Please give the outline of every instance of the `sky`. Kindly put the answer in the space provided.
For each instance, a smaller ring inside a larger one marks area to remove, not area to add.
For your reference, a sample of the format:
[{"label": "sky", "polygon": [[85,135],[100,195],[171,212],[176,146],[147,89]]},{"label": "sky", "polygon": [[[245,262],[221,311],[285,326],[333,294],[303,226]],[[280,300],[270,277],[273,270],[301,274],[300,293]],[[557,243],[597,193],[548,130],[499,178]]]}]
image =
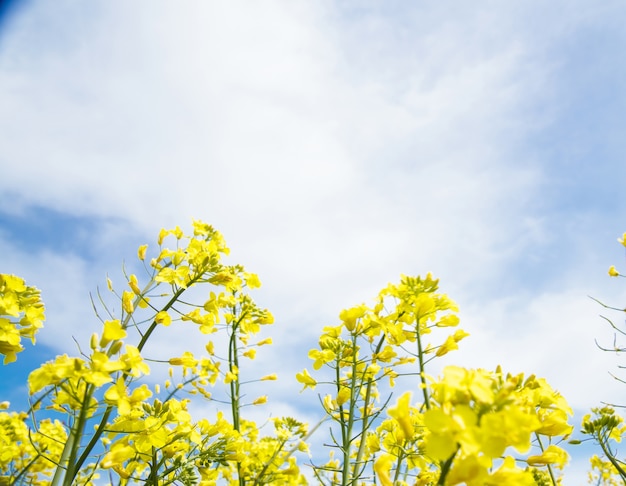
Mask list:
[{"label": "sky", "polygon": [[[47,308],[46,327],[14,364],[0,368],[0,397],[23,407],[27,373],[58,353],[77,353],[72,337],[85,344],[98,327],[89,296],[106,286],[106,276],[123,286],[122,263],[132,270],[138,245],[155,242],[160,227],[189,229],[192,218],[204,220],[224,233],[233,260],[259,275],[263,283],[256,300],[275,314],[274,347],[259,357],[259,367],[281,371],[267,410],[313,418],[311,394],[294,399],[295,373],[311,365],[306,355],[324,326],[337,324],[340,309],[372,301],[378,291],[401,276],[432,273],[459,306],[463,329],[471,334],[443,363],[542,375],[567,398],[579,417],[600,402],[623,403],[623,386],[610,377],[622,360],[597,348],[595,341],[611,346],[613,333],[599,315],[607,315],[589,295],[620,308],[626,299],[624,281],[607,277],[610,264],[626,272],[626,251],[616,240],[626,229],[625,165],[626,121],[625,5],[618,0],[595,3],[574,0],[497,2],[427,1],[212,2],[23,0],[3,3],[0,13],[0,272],[18,274],[41,289]],[[182,334],[177,344],[164,337],[154,345],[165,354],[194,341]],[[583,479],[586,466],[574,458],[570,477]]]}]

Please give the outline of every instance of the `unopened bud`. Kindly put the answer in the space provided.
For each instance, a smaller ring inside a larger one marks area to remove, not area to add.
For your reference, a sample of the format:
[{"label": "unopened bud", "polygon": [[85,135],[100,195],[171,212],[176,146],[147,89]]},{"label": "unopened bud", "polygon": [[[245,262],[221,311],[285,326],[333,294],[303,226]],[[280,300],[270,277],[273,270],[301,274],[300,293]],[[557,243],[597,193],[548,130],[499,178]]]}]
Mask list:
[{"label": "unopened bud", "polygon": [[120,340],[116,340],[118,341],[113,342],[109,350],[110,355],[112,355],[117,354],[120,350],[123,344],[124,343]]}]

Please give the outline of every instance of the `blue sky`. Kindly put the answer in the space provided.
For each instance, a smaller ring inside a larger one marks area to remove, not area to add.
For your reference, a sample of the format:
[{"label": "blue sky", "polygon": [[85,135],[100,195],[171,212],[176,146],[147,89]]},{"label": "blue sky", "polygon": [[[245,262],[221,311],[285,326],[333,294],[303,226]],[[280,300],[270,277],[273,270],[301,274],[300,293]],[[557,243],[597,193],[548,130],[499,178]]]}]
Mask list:
[{"label": "blue sky", "polygon": [[[618,1],[492,2],[320,2],[305,4],[282,1],[259,3],[93,1],[84,3],[61,0],[14,2],[4,10],[0,30],[0,246],[4,273],[17,273],[42,289],[49,319],[35,349],[28,349],[18,363],[0,370],[1,393],[19,405],[19,386],[36,363],[62,352],[76,352],[69,335],[84,341],[97,327],[88,295],[104,285],[106,273],[121,282],[121,262],[131,263],[138,245],[153,242],[160,227],[189,226],[192,217],[210,222],[224,233],[235,260],[260,275],[264,285],[258,299],[276,314],[274,358],[262,357],[261,366],[296,370],[309,366],[306,354],[324,325],[335,323],[340,309],[368,300],[400,274],[436,274],[444,290],[460,303],[463,328],[472,335],[446,362],[492,368],[499,363],[506,369],[546,376],[580,413],[603,400],[620,401],[623,389],[607,375],[619,362],[596,349],[593,338],[611,340],[590,294],[620,307],[626,297],[622,282],[605,274],[611,263],[626,270],[623,248],[615,240],[626,228],[624,111],[626,107],[624,5]],[[282,373],[272,410],[292,410],[293,373]],[[157,345],[174,352],[166,340]]]}]

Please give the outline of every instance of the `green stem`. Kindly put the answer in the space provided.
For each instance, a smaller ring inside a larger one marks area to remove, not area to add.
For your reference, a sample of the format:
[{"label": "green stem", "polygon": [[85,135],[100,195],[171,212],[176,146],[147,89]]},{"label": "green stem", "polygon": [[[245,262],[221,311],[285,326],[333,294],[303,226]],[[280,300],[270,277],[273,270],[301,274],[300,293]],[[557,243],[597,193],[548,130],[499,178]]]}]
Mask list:
[{"label": "green stem", "polygon": [[254,486],[260,485],[259,480],[262,478],[269,467],[274,461],[287,442],[287,440],[282,440],[278,446],[275,450],[270,459],[266,461],[262,469],[256,477],[254,481]]},{"label": "green stem", "polygon": [[63,476],[67,470],[65,465],[67,462],[73,446],[74,436],[73,431],[74,427],[73,425],[64,448],[54,475],[51,482],[51,486],[57,486],[64,479]]},{"label": "green stem", "polygon": [[607,458],[616,469],[620,475],[621,479],[626,481],[626,473],[614,456],[610,450],[606,445],[605,439],[598,436],[597,440],[604,453]]},{"label": "green stem", "polygon": [[[23,475],[27,473],[28,469],[30,469],[31,466],[36,463],[39,458],[42,457],[50,461],[50,459],[49,459],[44,456],[38,451],[37,455],[29,461],[29,463],[13,478],[13,482],[9,484],[18,484],[18,483]],[[32,442],[31,443],[31,445],[35,445]],[[57,466],[58,468],[58,463]]]},{"label": "green stem", "polygon": [[[342,486],[353,483],[350,473],[350,454],[352,442],[352,430],[354,425],[355,415],[355,410],[358,398],[357,382],[357,351],[356,336],[352,334],[352,353],[350,395],[348,421],[346,425],[344,421],[342,408],[340,408],[340,415],[342,426],[342,449],[343,455]],[[339,365],[337,371],[337,389],[340,390],[340,382]]]},{"label": "green stem", "polygon": [[[238,361],[237,350],[236,335],[234,331],[230,338],[229,347],[229,372],[235,374],[235,379],[231,380],[229,384],[230,389],[232,418],[233,422],[233,427],[236,431],[240,432],[240,388],[238,380]],[[232,372],[237,369],[237,374]]]},{"label": "green stem", "polygon": [[76,471],[79,471],[85,461],[101,436],[108,422],[108,420],[113,409],[113,405],[109,405],[106,409],[100,422],[97,429],[78,460],[76,464]]},{"label": "green stem", "polygon": [[[137,347],[137,349],[141,352],[150,336],[159,324],[154,320],[148,329],[142,337]],[[171,299],[167,303],[160,311],[166,311],[170,309],[179,298],[188,288],[179,288],[173,295]],[[129,315],[123,324],[124,329],[128,323]],[[190,285],[194,282],[197,278],[191,281],[190,280]]]},{"label": "green stem", "polygon": [[[547,464],[547,469],[553,485],[554,486],[558,485],[557,484],[552,468],[550,464]],[[535,432],[535,436],[536,438],[541,451],[543,453],[545,449],[540,438],[539,434]]]},{"label": "green stem", "polygon": [[421,338],[421,334],[419,326],[419,318],[416,323],[416,339],[418,350],[418,355],[420,375],[421,386],[424,400],[424,404],[427,410],[430,409],[430,403],[426,380],[425,371],[424,353]]},{"label": "green stem", "polygon": [[441,465],[441,473],[437,482],[437,486],[441,486],[445,485],[445,480],[450,470],[454,460],[454,458],[460,449],[459,446],[456,451],[444,462]]},{"label": "green stem", "polygon": [[[362,422],[361,432],[360,434],[361,438],[359,447],[353,469],[353,478],[359,478],[365,466],[363,463],[361,466],[359,471],[357,469],[361,463],[365,448],[366,442],[365,440],[367,431],[375,418],[367,414],[367,412],[371,398],[372,387],[375,381],[372,377],[367,381],[366,394],[364,401],[364,416]],[[384,333],[374,351],[374,355],[379,353],[385,341],[385,337]]]},{"label": "green stem", "polygon": [[406,457],[406,456],[403,451],[397,458],[395,471],[393,483],[395,484],[399,479],[401,472],[401,467]]},{"label": "green stem", "polygon": [[88,384],[85,391],[79,416],[77,421],[73,424],[71,432],[72,437],[71,441],[71,449],[68,461],[66,475],[64,483],[67,486],[71,486],[79,470],[79,466],[76,460],[80,446],[80,439],[82,438],[88,418],[88,408],[95,388],[94,385]]},{"label": "green stem", "polygon": [[145,483],[150,486],[158,486],[158,472],[159,464],[157,460],[157,450],[152,446],[152,456],[151,460],[150,473],[148,478]]},{"label": "green stem", "polygon": [[[245,316],[243,313],[233,324],[232,330],[229,341],[229,371],[235,375],[235,379],[231,380],[230,385],[231,407],[233,426],[234,430],[240,433],[240,395],[239,368],[237,339],[237,335],[240,324]],[[237,461],[237,467],[238,479],[240,486],[245,486],[245,481],[241,474],[241,463]],[[232,308],[233,316],[236,315],[237,308]],[[236,369],[236,373],[232,372]]]}]

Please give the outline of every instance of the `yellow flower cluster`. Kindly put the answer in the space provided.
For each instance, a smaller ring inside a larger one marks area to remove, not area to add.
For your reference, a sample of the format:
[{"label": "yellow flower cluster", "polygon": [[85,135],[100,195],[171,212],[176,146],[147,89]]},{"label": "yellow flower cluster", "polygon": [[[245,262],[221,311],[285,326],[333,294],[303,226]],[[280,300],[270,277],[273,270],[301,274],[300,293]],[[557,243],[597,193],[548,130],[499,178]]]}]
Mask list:
[{"label": "yellow flower cluster", "polygon": [[[222,235],[208,224],[195,220],[191,236],[178,228],[160,231],[152,259],[147,245],[141,245],[136,254],[147,275],[125,275],[124,289],[118,291],[107,277],[107,287],[120,310],[114,313],[99,294],[106,317],[78,356],[61,355],[33,371],[28,378],[31,409],[26,413],[10,412],[8,402],[0,402],[0,484],[65,485],[80,484],[94,486],[104,477],[112,484],[183,485],[308,485],[296,458],[310,453],[312,476],[323,485],[439,486],[530,485],[562,484],[558,473],[569,459],[561,444],[573,432],[568,420],[573,413],[565,399],[542,378],[454,366],[444,366],[438,379],[431,377],[426,368],[432,362],[456,350],[468,333],[459,328],[458,308],[429,273],[426,277],[403,276],[380,291],[372,305],[360,304],[341,311],[337,324],[324,327],[316,347],[309,351],[312,371],[305,369],[295,375],[303,389],[323,390],[319,399],[325,418],[310,431],[307,424],[291,417],[275,417],[267,421],[268,432],[244,415],[247,410],[267,404],[268,394],[243,393],[248,383],[277,380],[275,373],[249,377],[249,364],[272,339],[256,336],[274,320],[271,312],[256,305],[249,292],[261,286],[258,276],[237,265],[223,263],[229,252]],[[21,338],[34,338],[45,317],[39,291],[13,275],[0,275],[0,350],[9,364],[22,349]],[[602,407],[583,419],[583,431],[600,444],[604,455],[592,457],[591,483],[613,485],[626,474],[614,448],[626,432],[623,420],[611,407]],[[156,333],[173,333],[184,327],[195,331],[205,350],[185,351],[157,359],[150,356],[150,338]],[[317,464],[307,440],[321,424],[329,424],[330,457]],[[209,400],[216,416],[194,419],[191,404],[194,399]],[[392,392],[399,382],[406,387],[392,405]],[[156,373],[167,377],[162,383],[148,380]],[[203,285],[204,292],[188,290]],[[611,266],[610,276],[620,274]]]},{"label": "yellow flower cluster", "polygon": [[27,286],[22,278],[12,275],[0,274],[0,354],[4,355],[4,364],[15,362],[17,354],[24,349],[20,342],[23,337],[29,338],[35,344],[35,334],[43,327],[44,315],[44,306],[41,300],[40,291],[34,287]]},{"label": "yellow flower cluster", "polygon": [[[404,394],[388,412],[389,417],[367,439],[374,446],[372,452],[381,451],[376,461],[375,468],[383,485],[390,486],[391,469],[405,476],[414,476],[418,484],[429,484],[444,475],[447,484],[485,485],[498,484],[534,484],[533,473],[528,467],[554,465],[562,469],[569,457],[563,449],[551,443],[544,449],[541,436],[551,439],[557,437],[565,438],[573,431],[567,420],[572,411],[563,398],[543,380],[532,376],[525,380],[523,375],[503,375],[499,370],[492,372],[450,366],[443,369],[442,379],[431,384],[430,407],[426,409],[423,404],[410,406],[410,393]],[[537,454],[527,455],[525,467],[516,466],[521,454],[528,454],[534,439],[540,449]],[[506,453],[512,448],[517,451],[516,458]]]},{"label": "yellow flower cluster", "polygon": [[615,466],[608,460],[603,460],[598,455],[594,455],[590,458],[591,470],[588,475],[589,483],[592,484],[607,486],[623,486],[623,480],[619,478],[619,473]]},{"label": "yellow flower cluster", "polygon": [[592,413],[584,416],[582,423],[582,432],[592,437],[600,446],[606,459],[594,455],[590,460],[592,468],[590,474],[590,478],[594,478],[597,484],[624,484],[622,483],[617,483],[617,477],[620,477],[622,481],[626,481],[626,470],[625,463],[621,460],[617,458],[616,444],[619,444],[626,433],[626,425],[623,418],[615,412],[614,408],[609,406],[605,406],[600,408],[593,408]]},{"label": "yellow flower cluster", "polygon": [[[429,274],[424,278],[403,276],[399,284],[389,285],[379,293],[373,308],[361,305],[340,312],[340,326],[325,328],[318,347],[309,352],[315,371],[327,366],[334,372],[330,384],[334,391],[323,399],[324,410],[336,424],[336,431],[331,432],[331,439],[342,453],[316,469],[332,483],[348,484],[366,479],[370,466],[383,486],[398,484],[436,485],[536,484],[534,476],[543,474],[535,467],[554,466],[562,468],[568,457],[564,450],[551,442],[544,448],[540,438],[567,437],[573,429],[567,421],[572,412],[564,399],[543,380],[532,376],[525,380],[522,375],[503,375],[501,371],[492,372],[447,366],[440,381],[429,379],[424,368],[430,361],[458,348],[458,342],[469,334],[457,329],[445,337],[435,338],[435,332],[458,326],[457,306],[444,294],[438,293],[438,282]],[[387,377],[391,387],[402,376],[419,378],[416,389],[421,390],[422,402],[412,405],[410,392],[404,393],[393,407],[387,407],[388,418],[381,422],[377,419],[385,407],[380,407],[379,385],[383,377]],[[328,381],[317,380],[304,369],[296,378],[306,387],[313,388]],[[533,442],[539,448],[537,453],[526,455],[524,467],[519,467],[508,451],[513,447],[520,454],[529,453]],[[407,365],[417,366],[416,370],[407,370]]]},{"label": "yellow flower cluster", "polygon": [[28,472],[28,484],[44,486],[50,484],[53,470],[51,466],[59,462],[67,437],[65,429],[59,421],[55,420],[45,419],[39,422],[37,431],[31,430],[26,423],[28,416],[22,413],[0,411],[0,484],[12,484],[12,479],[6,475],[11,471],[15,472],[13,480],[18,478],[20,473]]},{"label": "yellow flower cluster", "polygon": [[[261,406],[268,400],[265,394],[244,404],[242,390],[242,359],[254,360],[260,346],[271,344],[271,339],[252,340],[262,327],[273,322],[271,313],[257,306],[247,291],[260,287],[259,278],[239,265],[229,266],[221,261],[229,252],[222,235],[208,224],[193,221],[193,235],[187,237],[179,227],[159,232],[157,255],[146,264],[147,277],[144,281],[134,273],[126,277],[127,288],[118,293],[109,278],[106,286],[121,303],[121,313],[117,318],[100,297],[109,319],[102,321],[101,331],[92,335],[88,352],[76,357],[61,355],[37,368],[28,378],[32,407],[28,414],[0,413],[0,430],[7,447],[0,446],[0,484],[91,484],[103,472],[120,484],[213,484],[217,481],[289,484],[304,484],[293,451],[305,450],[306,425],[289,418],[275,419],[274,436],[262,437],[256,424],[242,417],[242,409],[248,405]],[[38,290],[28,287],[17,277],[2,275],[0,279],[0,349],[8,361],[14,360],[23,336],[33,338],[44,317]],[[227,352],[218,357],[213,340],[206,340],[206,355],[196,356],[188,351],[165,360],[170,378],[161,385],[148,382],[146,376],[163,360],[144,360],[150,337],[175,325],[184,326],[192,323],[203,338],[222,332],[228,342]],[[230,403],[230,419],[220,411],[215,419],[194,421],[188,409],[189,398],[177,398],[183,394],[212,400],[217,386]],[[200,285],[209,286],[208,298],[201,304],[189,303],[182,297],[190,288]],[[59,415],[63,420],[36,420],[29,426],[29,418],[40,412]],[[149,247],[142,244],[136,255],[145,264]],[[275,380],[277,376],[269,374],[255,380]]]}]

